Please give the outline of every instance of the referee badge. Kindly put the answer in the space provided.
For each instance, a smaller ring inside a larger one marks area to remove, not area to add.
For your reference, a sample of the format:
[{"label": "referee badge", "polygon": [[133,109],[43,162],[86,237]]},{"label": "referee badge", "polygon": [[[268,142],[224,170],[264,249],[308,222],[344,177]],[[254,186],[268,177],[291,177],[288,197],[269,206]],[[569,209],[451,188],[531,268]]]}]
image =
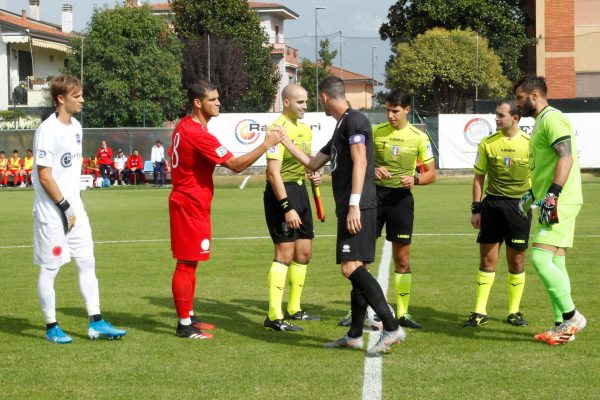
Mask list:
[{"label": "referee badge", "polygon": [[398,146],[392,146],[391,150],[391,154],[394,156],[398,156],[400,153],[400,147]]},{"label": "referee badge", "polygon": [[506,157],[503,159],[503,163],[506,168],[510,167],[512,160],[511,158]]}]

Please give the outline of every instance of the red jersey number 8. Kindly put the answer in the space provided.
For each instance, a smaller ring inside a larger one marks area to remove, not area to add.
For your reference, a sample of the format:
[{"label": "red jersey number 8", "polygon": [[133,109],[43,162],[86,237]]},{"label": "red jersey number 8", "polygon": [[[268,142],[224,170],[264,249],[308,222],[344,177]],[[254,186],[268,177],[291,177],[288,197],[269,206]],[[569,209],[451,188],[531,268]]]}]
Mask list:
[{"label": "red jersey number 8", "polygon": [[173,142],[171,160],[172,168],[177,168],[178,166],[179,160],[179,156],[177,151],[180,140],[180,136],[178,132],[176,132],[173,138]]}]

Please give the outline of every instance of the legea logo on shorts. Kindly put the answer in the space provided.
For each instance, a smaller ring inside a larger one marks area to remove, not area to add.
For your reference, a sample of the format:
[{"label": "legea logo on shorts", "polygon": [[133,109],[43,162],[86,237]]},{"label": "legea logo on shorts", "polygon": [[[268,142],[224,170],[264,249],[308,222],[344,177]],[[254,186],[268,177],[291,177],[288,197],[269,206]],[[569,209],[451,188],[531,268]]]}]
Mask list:
[{"label": "legea logo on shorts", "polygon": [[260,137],[262,132],[265,132],[267,129],[266,125],[262,125],[252,119],[244,119],[239,122],[236,126],[235,131],[235,137],[241,144],[248,145],[252,144],[257,141]]},{"label": "legea logo on shorts", "polygon": [[468,143],[474,146],[478,146],[479,142],[485,137],[490,135],[494,132],[490,123],[484,119],[480,118],[474,118],[467,122],[464,129],[464,137]]}]

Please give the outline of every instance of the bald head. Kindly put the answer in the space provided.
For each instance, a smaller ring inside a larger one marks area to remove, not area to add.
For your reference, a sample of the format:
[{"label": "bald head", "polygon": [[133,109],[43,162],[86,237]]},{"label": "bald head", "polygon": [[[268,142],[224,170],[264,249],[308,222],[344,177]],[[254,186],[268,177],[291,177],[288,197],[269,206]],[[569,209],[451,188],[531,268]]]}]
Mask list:
[{"label": "bald head", "polygon": [[302,86],[295,84],[289,84],[283,89],[282,93],[284,112],[287,118],[294,122],[298,119],[302,119],[307,108],[307,92]]}]

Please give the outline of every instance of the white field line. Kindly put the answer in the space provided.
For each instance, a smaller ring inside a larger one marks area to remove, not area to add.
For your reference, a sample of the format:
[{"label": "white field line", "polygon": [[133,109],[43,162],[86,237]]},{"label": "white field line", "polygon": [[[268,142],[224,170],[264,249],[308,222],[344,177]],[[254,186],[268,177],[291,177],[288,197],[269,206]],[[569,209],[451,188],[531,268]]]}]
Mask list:
[{"label": "white field line", "polygon": [[[121,244],[144,243],[169,242],[171,240],[167,238],[163,239],[141,239],[121,240],[99,241],[95,241],[94,244]],[[270,236],[250,236],[246,237],[216,237],[212,240],[234,241],[241,240],[259,240],[270,239]],[[475,233],[416,233],[412,236],[475,236]],[[0,250],[5,249],[32,248],[32,244],[25,244],[21,245],[0,246]],[[583,235],[574,235],[578,238],[600,238],[600,235],[594,234],[587,234]],[[336,234],[323,234],[321,235],[315,235],[315,238],[336,237]]]},{"label": "white field line", "polygon": [[240,190],[244,189],[247,183],[250,178],[250,175],[247,175],[242,182],[239,187]]},{"label": "white field line", "polygon": [[[382,367],[382,356],[371,357],[365,356],[363,389],[362,396],[362,400],[380,400],[382,396],[382,381],[381,377]],[[384,294],[387,293],[389,277],[389,273],[391,258],[391,242],[385,241],[382,251],[381,261],[379,265],[378,275],[377,279]],[[369,331],[368,349],[376,344],[380,336],[380,331]]]}]

